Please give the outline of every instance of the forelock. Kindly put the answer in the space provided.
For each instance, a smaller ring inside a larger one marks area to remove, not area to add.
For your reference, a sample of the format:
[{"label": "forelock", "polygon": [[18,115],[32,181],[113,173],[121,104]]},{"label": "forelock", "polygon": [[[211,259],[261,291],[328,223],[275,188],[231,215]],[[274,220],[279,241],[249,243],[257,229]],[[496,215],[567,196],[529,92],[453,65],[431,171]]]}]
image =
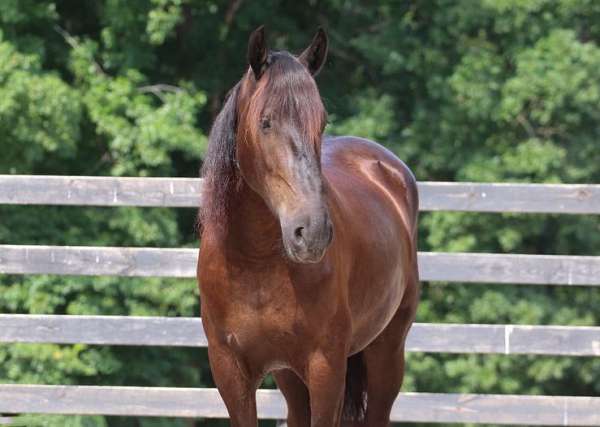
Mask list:
[{"label": "forelock", "polygon": [[254,121],[249,126],[257,127],[261,117],[267,110],[281,121],[294,120],[299,127],[301,132],[311,140],[320,136],[322,127],[326,118],[326,113],[316,83],[304,65],[287,52],[272,52],[269,56],[267,68],[257,83],[256,90],[250,100],[248,115],[248,120]]}]

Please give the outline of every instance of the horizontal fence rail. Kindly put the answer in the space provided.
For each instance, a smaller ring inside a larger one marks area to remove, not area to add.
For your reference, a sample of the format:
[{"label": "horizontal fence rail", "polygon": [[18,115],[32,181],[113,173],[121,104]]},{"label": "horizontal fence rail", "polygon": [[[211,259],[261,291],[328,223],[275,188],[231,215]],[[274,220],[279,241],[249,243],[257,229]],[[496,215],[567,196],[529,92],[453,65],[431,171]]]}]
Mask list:
[{"label": "horizontal fence rail", "polygon": [[[50,343],[67,344],[78,343],[102,345],[162,346],[207,347],[207,341],[199,318],[138,317],[128,316],[88,316],[0,314],[0,343]],[[407,342],[407,350],[411,352],[522,354],[585,356],[600,356],[600,327],[547,326],[415,323],[410,331]]]},{"label": "horizontal fence rail", "polygon": [[[136,277],[174,277],[189,278],[196,277],[197,249],[49,246],[27,245],[0,245],[0,274],[48,274],[71,275],[94,275]],[[600,286],[600,257],[544,255],[419,252],[420,280],[428,281],[522,284],[579,285]]]},{"label": "horizontal fence rail", "polygon": [[489,183],[431,182],[419,182],[420,209],[424,211],[457,211],[535,213],[586,214],[595,214],[600,213],[600,185],[596,184],[577,185],[573,184],[525,184]]},{"label": "horizontal fence rail", "polygon": [[[9,204],[115,206],[198,207],[201,202],[202,180],[197,178],[148,178],[16,175],[0,175],[0,204]],[[521,184],[493,183],[427,182],[418,183],[420,195],[420,209],[424,211],[460,211],[538,213],[586,214],[600,214],[600,184]]]},{"label": "horizontal fence rail", "polygon": [[201,202],[201,194],[202,180],[197,178],[128,178],[104,177],[20,175],[0,175],[0,204],[10,204],[104,206],[116,207],[120,206],[173,207],[198,207]]},{"label": "horizontal fence rail", "polygon": [[[16,385],[0,385],[0,413],[48,413],[71,414],[227,418],[227,412],[216,389],[121,387]],[[583,426],[600,426],[600,397],[548,396],[415,393],[402,393],[395,402],[391,415],[392,422],[451,422],[558,426],[562,425]],[[281,419],[286,417],[286,406],[282,395],[276,390],[259,390],[257,394],[258,417],[262,419]]]}]

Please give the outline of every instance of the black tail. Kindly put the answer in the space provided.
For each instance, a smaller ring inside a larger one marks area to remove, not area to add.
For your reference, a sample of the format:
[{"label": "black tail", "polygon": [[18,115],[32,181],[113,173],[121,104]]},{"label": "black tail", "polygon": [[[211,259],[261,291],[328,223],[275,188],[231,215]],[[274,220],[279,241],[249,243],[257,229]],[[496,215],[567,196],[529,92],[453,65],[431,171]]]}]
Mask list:
[{"label": "black tail", "polygon": [[365,418],[367,403],[367,382],[366,369],[363,358],[362,351],[348,358],[347,363],[346,383],[345,388],[345,394],[343,412],[343,419],[347,421],[355,421],[362,422]]}]

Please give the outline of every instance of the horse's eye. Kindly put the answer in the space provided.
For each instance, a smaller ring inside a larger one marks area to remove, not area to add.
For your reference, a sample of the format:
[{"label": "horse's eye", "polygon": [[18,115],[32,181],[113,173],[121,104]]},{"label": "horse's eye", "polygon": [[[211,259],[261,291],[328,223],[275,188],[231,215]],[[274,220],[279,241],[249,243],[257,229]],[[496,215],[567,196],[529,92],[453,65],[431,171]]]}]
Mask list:
[{"label": "horse's eye", "polygon": [[271,127],[271,122],[268,118],[265,118],[261,119],[261,128],[264,130],[270,129]]}]

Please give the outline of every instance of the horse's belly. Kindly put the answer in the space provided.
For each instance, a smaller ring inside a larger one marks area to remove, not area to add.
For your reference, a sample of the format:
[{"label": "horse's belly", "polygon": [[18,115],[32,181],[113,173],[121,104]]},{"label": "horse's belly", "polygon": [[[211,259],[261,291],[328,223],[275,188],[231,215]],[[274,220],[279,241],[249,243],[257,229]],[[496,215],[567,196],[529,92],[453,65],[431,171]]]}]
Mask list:
[{"label": "horse's belly", "polygon": [[353,138],[331,140],[327,153],[327,166],[324,170],[329,180],[337,209],[334,228],[340,230],[341,243],[348,257],[348,300],[352,322],[352,332],[351,351],[356,352],[361,350],[375,339],[385,328],[399,309],[409,278],[415,275],[414,258],[416,254],[413,232],[416,219],[416,189],[413,176],[403,163],[390,153],[373,143]]},{"label": "horse's belly", "polygon": [[402,276],[394,278],[381,286],[374,286],[379,290],[371,298],[365,299],[359,308],[355,303],[352,315],[353,317],[353,327],[350,351],[353,354],[360,351],[370,344],[388,325],[398,310],[401,304],[403,295],[406,288]]},{"label": "horse's belly", "polygon": [[353,338],[351,347],[353,351],[359,351],[374,340],[385,328],[396,313],[401,304],[407,284],[407,279],[412,273],[413,246],[401,215],[387,196],[377,194],[371,197],[370,202],[362,214],[361,223],[365,232],[354,236],[354,260],[348,283],[349,301],[352,319]]}]

